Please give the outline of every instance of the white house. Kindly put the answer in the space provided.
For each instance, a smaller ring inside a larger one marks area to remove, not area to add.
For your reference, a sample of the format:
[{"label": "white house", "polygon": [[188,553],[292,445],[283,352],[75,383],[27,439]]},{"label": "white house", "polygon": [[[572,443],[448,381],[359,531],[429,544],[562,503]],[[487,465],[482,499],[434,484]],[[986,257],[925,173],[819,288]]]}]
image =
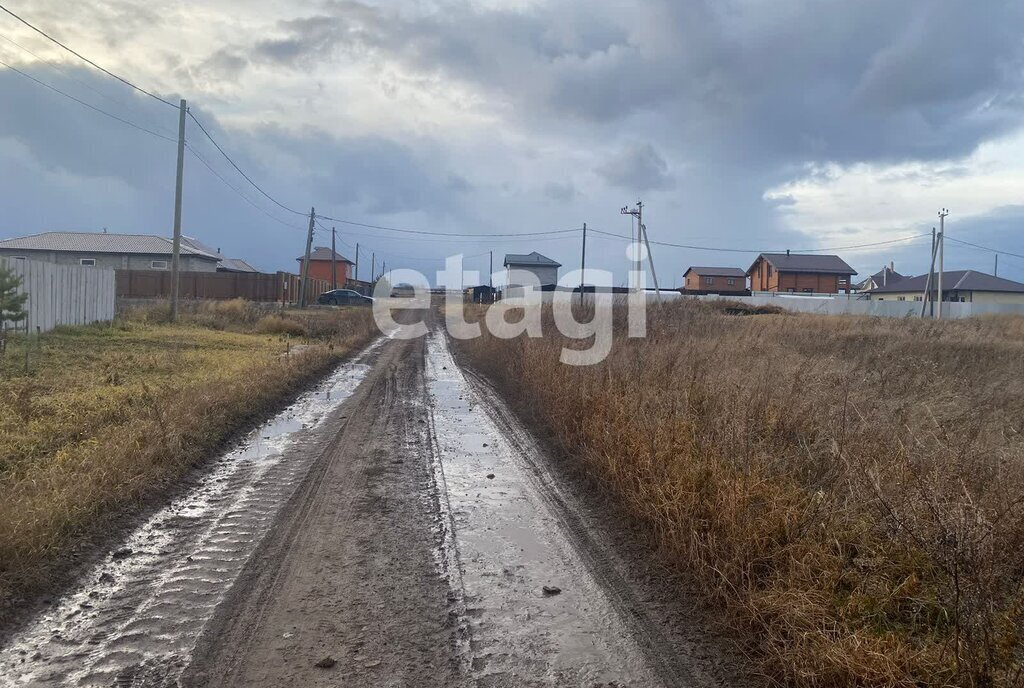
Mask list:
[{"label": "white house", "polygon": [[506,280],[506,289],[516,289],[525,286],[521,277],[517,278],[514,272],[528,272],[534,274],[542,287],[556,285],[558,281],[558,270],[561,264],[536,252],[528,254],[506,254],[503,266],[507,269]]}]

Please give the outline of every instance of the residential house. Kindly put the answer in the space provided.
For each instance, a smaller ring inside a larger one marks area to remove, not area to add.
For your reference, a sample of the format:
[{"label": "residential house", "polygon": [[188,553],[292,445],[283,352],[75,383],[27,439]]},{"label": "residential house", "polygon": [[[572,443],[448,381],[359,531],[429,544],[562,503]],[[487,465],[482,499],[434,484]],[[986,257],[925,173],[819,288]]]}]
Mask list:
[{"label": "residential house", "polygon": [[258,273],[261,271],[243,260],[235,258],[227,258],[223,256],[219,248],[214,249],[195,238],[182,235],[181,240],[181,245],[196,250],[217,256],[220,260],[217,267],[217,272],[244,273]]},{"label": "residential house", "polygon": [[[15,260],[24,259],[43,262],[133,270],[170,270],[173,246],[171,239],[151,235],[86,232],[46,232],[37,234],[0,241],[0,256]],[[221,257],[202,250],[189,247],[183,243],[180,248],[179,263],[181,271],[200,272],[216,272]]]},{"label": "residential house", "polygon": [[750,289],[755,292],[802,293],[835,294],[840,293],[850,293],[852,289],[851,278],[858,273],[836,255],[792,254],[788,251],[784,253],[761,253],[746,273],[750,280]]},{"label": "residential house", "polygon": [[[351,272],[351,267],[356,264],[328,247],[317,247],[310,253],[309,274],[310,278],[323,280],[333,284],[332,279],[332,266],[336,264],[336,283],[339,288],[344,287],[348,282]],[[296,259],[299,263],[299,274],[302,274],[304,263],[304,255]]]},{"label": "residential house", "polygon": [[721,294],[742,295],[748,293],[746,282],[746,272],[740,268],[720,267],[702,267],[692,266],[683,274],[684,286],[680,291],[685,294]]},{"label": "residential house", "polygon": [[894,263],[890,262],[889,266],[884,266],[881,271],[871,276],[857,285],[857,290],[863,292],[881,287],[890,285],[907,277],[902,275],[894,270]]},{"label": "residential house", "polygon": [[514,271],[523,271],[531,273],[536,276],[542,287],[552,287],[558,283],[558,270],[561,264],[534,251],[529,254],[506,254],[504,261],[504,266],[507,270],[506,289],[515,289],[525,287],[521,280],[512,275]]},{"label": "residential house", "polygon": [[[978,271],[968,270],[944,271],[942,280],[943,301],[952,302],[1011,304],[1024,304],[1024,284]],[[928,274],[914,277],[907,277],[894,283],[872,289],[869,293],[872,300],[921,301],[928,282]],[[937,273],[931,286],[932,297],[937,298]]]}]

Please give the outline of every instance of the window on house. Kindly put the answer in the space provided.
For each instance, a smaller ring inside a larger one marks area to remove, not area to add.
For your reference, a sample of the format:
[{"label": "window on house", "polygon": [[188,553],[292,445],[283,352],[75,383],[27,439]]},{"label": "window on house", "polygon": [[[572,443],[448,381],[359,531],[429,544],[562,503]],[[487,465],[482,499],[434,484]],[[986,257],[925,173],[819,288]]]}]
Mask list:
[{"label": "window on house", "polygon": [[727,279],[727,283],[730,287],[731,286],[735,285],[735,279],[733,278],[729,278]]},{"label": "window on house", "polygon": [[23,256],[12,256],[12,259],[15,260],[25,261],[27,257]]},{"label": "window on house", "polygon": [[923,300],[923,297],[921,296],[915,296],[913,300],[919,302]]},{"label": "window on house", "polygon": [[95,266],[96,262],[94,258],[81,258],[80,261],[80,265],[85,266]]},{"label": "window on house", "polygon": [[151,262],[151,269],[157,269],[162,270],[167,269],[167,261],[157,260]]},{"label": "window on house", "polygon": [[788,287],[787,292],[791,293],[795,293],[795,288],[789,288]]},{"label": "window on house", "polygon": [[847,279],[840,278],[837,282],[841,285],[846,285],[847,283]]},{"label": "window on house", "polygon": [[813,293],[813,288],[804,288],[801,290],[805,293]]},{"label": "window on house", "polygon": [[713,285],[714,283],[714,278],[712,277],[705,277],[705,284],[708,285]]},{"label": "window on house", "polygon": [[896,298],[898,299],[896,300],[901,301],[906,301],[906,297],[902,296]]}]

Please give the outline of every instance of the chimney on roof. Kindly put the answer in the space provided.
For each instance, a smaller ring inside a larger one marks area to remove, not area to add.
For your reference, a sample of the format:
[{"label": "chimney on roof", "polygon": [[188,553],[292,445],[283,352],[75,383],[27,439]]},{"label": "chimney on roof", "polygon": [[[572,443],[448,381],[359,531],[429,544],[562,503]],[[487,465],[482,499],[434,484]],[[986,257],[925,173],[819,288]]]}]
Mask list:
[{"label": "chimney on roof", "polygon": [[218,255],[221,254],[221,249],[219,246],[216,250],[216,251]]},{"label": "chimney on roof", "polygon": [[890,270],[891,269],[887,266],[883,266],[882,274],[883,278],[883,283],[882,285],[883,287],[887,285],[887,277]]},{"label": "chimney on roof", "polygon": [[787,249],[786,252],[787,257],[791,256],[790,255],[790,249]]}]

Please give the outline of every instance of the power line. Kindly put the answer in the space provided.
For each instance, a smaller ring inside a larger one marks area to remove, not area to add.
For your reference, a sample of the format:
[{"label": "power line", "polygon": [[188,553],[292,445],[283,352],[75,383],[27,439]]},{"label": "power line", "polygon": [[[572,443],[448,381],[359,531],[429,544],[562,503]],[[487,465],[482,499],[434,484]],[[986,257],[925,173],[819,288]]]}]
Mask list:
[{"label": "power line", "polygon": [[19,69],[1,60],[0,64],[37,84],[50,90],[96,112],[143,132],[172,143],[177,143],[176,139],[171,138],[130,121],[99,108],[38,79]]},{"label": "power line", "polygon": [[[88,83],[65,70],[58,64],[41,56],[35,52],[14,40],[6,35],[0,34],[0,38],[15,46],[24,52],[32,56],[37,60],[46,64],[54,70],[77,83],[88,90],[111,103],[128,109],[135,110],[136,114],[142,114],[129,104],[117,98],[111,96],[94,87]],[[170,135],[174,134],[170,130],[164,129]]]},{"label": "power line", "polygon": [[294,214],[305,217],[307,213],[295,210],[283,204],[266,192],[245,173],[223,149],[190,110],[188,114],[204,134],[216,148],[220,153],[244,179],[265,197],[281,208]]},{"label": "power line", "polygon": [[574,233],[582,231],[581,228],[535,232],[513,233],[492,233],[488,234],[470,233],[453,233],[406,229],[376,225],[337,218],[324,215],[319,215],[323,219],[349,225],[378,230],[430,236],[463,237],[492,237],[496,238],[509,237],[522,237],[545,236]]},{"label": "power line", "polygon": [[49,40],[107,75],[140,92],[158,101],[175,108],[179,106],[138,86],[124,78],[104,68],[88,58],[82,55],[50,35],[30,23],[1,4],[0,9],[26,26],[43,36]]},{"label": "power line", "polygon": [[276,216],[257,204],[239,189],[228,181],[224,176],[219,173],[205,157],[198,153],[190,144],[186,142],[186,147],[210,172],[251,206],[273,220],[291,229],[305,230],[305,228],[292,225]]},{"label": "power line", "polygon": [[[751,254],[756,253],[783,253],[787,250],[765,250],[713,247],[679,244],[652,240],[650,243],[663,246],[693,250],[716,252],[739,253]],[[905,242],[927,236],[926,233],[897,239],[849,246],[811,249],[788,249],[792,253],[812,253],[826,251],[837,251],[888,245]],[[626,236],[594,229],[588,229],[590,231],[600,235],[626,240],[632,239]]]},{"label": "power line", "polygon": [[987,247],[954,238],[950,236],[946,236],[947,239],[956,243],[987,251],[998,254],[1019,258],[1024,258],[1024,255],[1007,251],[1000,250]]}]

